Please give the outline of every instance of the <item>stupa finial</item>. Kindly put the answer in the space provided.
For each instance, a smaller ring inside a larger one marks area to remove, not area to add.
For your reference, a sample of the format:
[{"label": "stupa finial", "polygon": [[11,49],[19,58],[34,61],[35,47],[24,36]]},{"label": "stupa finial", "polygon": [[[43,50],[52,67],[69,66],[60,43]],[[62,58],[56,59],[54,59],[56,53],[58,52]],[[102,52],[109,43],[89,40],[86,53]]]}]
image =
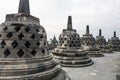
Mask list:
[{"label": "stupa finial", "polygon": [[29,0],[20,0],[19,4],[19,8],[18,13],[21,13],[30,14],[30,13]]},{"label": "stupa finial", "polygon": [[86,34],[89,34],[89,25],[87,25],[86,28]]},{"label": "stupa finial", "polygon": [[102,31],[103,30],[99,29],[99,36],[102,36]]},{"label": "stupa finial", "polygon": [[114,37],[116,37],[116,31],[114,31]]},{"label": "stupa finial", "polygon": [[53,40],[56,40],[56,37],[55,34]]},{"label": "stupa finial", "polygon": [[72,17],[70,16],[68,16],[68,21],[67,28],[68,30],[72,30]]}]

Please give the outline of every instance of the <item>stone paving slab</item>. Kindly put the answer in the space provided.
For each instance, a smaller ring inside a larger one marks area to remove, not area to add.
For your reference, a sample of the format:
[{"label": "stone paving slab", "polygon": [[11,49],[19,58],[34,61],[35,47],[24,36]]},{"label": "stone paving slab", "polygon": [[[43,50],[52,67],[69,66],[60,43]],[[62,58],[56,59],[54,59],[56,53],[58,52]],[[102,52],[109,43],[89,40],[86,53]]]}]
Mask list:
[{"label": "stone paving slab", "polygon": [[68,73],[72,80],[117,80],[116,77],[117,74],[120,74],[120,52],[115,52],[112,54],[105,54],[105,57],[96,58],[92,58],[94,62],[95,63],[91,66],[86,67],[72,68],[63,67],[64,70]]}]

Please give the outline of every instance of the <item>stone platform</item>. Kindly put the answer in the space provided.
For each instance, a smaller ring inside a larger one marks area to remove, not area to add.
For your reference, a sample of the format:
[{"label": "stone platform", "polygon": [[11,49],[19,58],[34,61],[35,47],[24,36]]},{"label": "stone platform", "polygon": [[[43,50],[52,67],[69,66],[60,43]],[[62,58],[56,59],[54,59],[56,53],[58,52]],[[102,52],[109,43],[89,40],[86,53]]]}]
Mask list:
[{"label": "stone platform", "polygon": [[64,67],[63,69],[68,73],[71,78],[71,80],[117,80],[117,79],[116,75],[120,75],[120,52],[115,52],[112,54],[107,53],[109,54],[103,54],[106,56],[97,58],[92,58],[94,62],[94,65],[86,67],[78,68],[68,68]]}]

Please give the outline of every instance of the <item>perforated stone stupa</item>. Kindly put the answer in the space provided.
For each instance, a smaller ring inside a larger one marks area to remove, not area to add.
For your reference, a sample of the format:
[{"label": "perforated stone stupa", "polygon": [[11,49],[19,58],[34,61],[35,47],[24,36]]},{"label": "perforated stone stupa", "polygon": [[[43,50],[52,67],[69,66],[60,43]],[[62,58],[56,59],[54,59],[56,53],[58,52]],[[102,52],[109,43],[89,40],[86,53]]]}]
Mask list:
[{"label": "perforated stone stupa", "polygon": [[102,57],[103,56],[102,52],[101,54],[95,43],[95,39],[92,34],[89,33],[89,25],[87,25],[86,28],[86,35],[85,33],[81,39],[81,43],[84,50],[92,57]]},{"label": "perforated stone stupa", "polygon": [[99,33],[99,34],[96,38],[96,44],[98,48],[99,48],[101,52],[108,53],[112,53],[112,51],[109,46],[108,46],[105,38],[104,37],[103,35],[102,37],[102,30],[100,28]]},{"label": "perforated stone stupa", "polygon": [[53,55],[49,55],[47,48],[47,38],[45,29],[39,24],[39,19],[35,17],[30,15],[29,4],[29,0],[20,0],[19,9],[18,13],[16,14],[10,14],[6,15],[6,21],[0,25],[0,80],[69,80],[66,74],[61,68],[61,67],[57,61],[53,59]]},{"label": "perforated stone stupa", "polygon": [[120,41],[118,37],[116,35],[116,31],[114,31],[114,33],[113,37],[110,37],[112,38],[108,40],[108,44],[110,48],[114,51],[120,51]]},{"label": "perforated stone stupa", "polygon": [[72,28],[72,17],[70,16],[69,15],[68,20],[67,29],[63,29],[63,31],[61,35],[60,33],[59,40],[59,46],[52,51],[53,55],[54,53],[55,58],[59,60],[62,65],[62,66],[69,67],[79,67],[88,66],[94,63],[92,62],[91,58],[87,55],[87,53],[81,49],[80,38],[79,34],[77,33],[75,29]]},{"label": "perforated stone stupa", "polygon": [[52,40],[51,38],[49,42],[48,40],[48,49],[51,50],[55,49],[57,47],[58,43],[58,42],[55,36],[54,37]]}]

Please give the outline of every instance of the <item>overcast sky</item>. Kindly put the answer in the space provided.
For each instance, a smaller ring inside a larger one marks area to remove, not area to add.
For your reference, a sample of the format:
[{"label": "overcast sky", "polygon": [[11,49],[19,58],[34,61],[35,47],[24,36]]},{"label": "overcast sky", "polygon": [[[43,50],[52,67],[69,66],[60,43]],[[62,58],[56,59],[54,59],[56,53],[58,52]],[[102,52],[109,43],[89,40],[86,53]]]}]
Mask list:
[{"label": "overcast sky", "polygon": [[[103,36],[104,34],[105,38],[109,38],[113,36],[113,31],[117,31],[117,36],[120,37],[120,0],[30,0],[31,15],[35,16],[39,18],[40,18],[40,24],[45,28],[47,32],[48,40],[54,36],[55,34],[58,39],[60,33],[61,33],[63,28],[64,30],[67,26],[67,19],[69,15],[71,15],[73,20],[73,28],[77,30],[78,34],[79,33],[81,37],[85,32],[86,25],[90,25],[90,33],[92,33],[95,38],[97,34],[98,36],[98,30],[102,28]],[[0,21],[1,23],[4,22],[5,18],[5,14],[17,13],[18,12],[18,8],[19,0],[1,0],[0,5]]]}]

